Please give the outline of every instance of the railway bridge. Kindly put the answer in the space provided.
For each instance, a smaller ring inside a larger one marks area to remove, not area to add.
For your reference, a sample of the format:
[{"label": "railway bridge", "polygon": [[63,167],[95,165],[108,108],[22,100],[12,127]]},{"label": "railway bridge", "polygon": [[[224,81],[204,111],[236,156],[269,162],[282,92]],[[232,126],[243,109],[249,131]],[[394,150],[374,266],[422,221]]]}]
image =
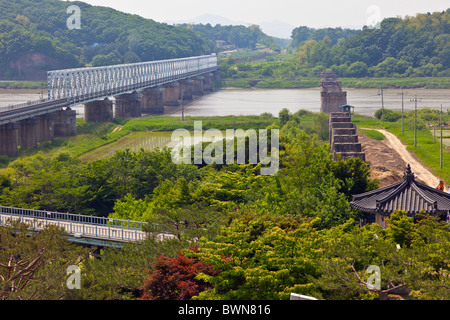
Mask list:
[{"label": "railway bridge", "polygon": [[[213,55],[195,57],[91,68],[83,68],[48,71],[48,98],[39,101],[18,105],[0,108],[0,155],[14,156],[18,155],[18,147],[31,148],[45,141],[52,141],[55,137],[76,135],[76,112],[70,108],[76,105],[84,104],[86,122],[111,122],[115,118],[126,118],[139,117],[145,114],[164,114],[164,106],[177,106],[184,101],[213,90],[213,81],[219,77],[217,62],[217,56]],[[115,101],[115,111],[113,105],[112,97]]]}]

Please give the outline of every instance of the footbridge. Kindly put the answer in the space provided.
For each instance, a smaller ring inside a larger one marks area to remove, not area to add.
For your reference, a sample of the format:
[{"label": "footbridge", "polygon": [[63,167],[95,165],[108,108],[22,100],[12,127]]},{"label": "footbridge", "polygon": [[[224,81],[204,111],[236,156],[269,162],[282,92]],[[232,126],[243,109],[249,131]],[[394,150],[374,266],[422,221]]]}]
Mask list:
[{"label": "footbridge", "polygon": [[160,241],[167,239],[173,238],[173,235],[163,232],[157,224],[150,224],[145,222],[105,218],[103,217],[89,216],[65,213],[28,209],[0,206],[0,226],[8,226],[14,221],[19,221],[28,225],[32,231],[39,231],[50,225],[54,225],[64,229],[67,233],[69,241],[88,245],[105,246],[116,246],[126,242],[133,242],[145,240],[148,234],[152,234]]},{"label": "footbridge", "polygon": [[[72,106],[83,104],[85,109],[84,115],[86,122],[111,122],[115,118],[124,118],[139,117],[145,114],[164,114],[164,106],[177,106],[187,100],[213,90],[213,80],[218,78],[217,56],[213,55],[203,56],[92,68],[83,68],[48,71],[48,95],[46,99],[30,103],[0,108],[0,155],[17,156],[19,146],[26,148],[35,147],[40,143],[53,140],[55,136],[68,136],[76,134],[76,112],[71,109]],[[113,104],[112,97],[115,102],[115,110]]]}]

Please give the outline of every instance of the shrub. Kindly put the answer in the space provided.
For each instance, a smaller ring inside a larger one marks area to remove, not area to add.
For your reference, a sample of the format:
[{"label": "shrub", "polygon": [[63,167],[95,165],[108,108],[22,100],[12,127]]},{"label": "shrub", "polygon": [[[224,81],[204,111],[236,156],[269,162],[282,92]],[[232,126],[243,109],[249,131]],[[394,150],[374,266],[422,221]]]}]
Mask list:
[{"label": "shrub", "polygon": [[[395,122],[399,119],[401,118],[401,112],[395,111],[388,109],[385,108],[384,111],[384,120],[390,122]],[[376,118],[382,120],[383,109],[378,109],[374,114]]]}]

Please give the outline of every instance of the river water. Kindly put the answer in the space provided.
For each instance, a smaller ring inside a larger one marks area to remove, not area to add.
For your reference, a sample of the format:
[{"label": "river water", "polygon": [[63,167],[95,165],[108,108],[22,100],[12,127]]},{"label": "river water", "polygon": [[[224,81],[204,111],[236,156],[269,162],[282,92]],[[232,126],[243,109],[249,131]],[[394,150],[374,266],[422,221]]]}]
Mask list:
[{"label": "river water", "polygon": [[[238,115],[259,115],[267,112],[277,116],[281,109],[286,108],[293,113],[301,109],[316,112],[320,112],[320,88],[296,89],[238,89],[230,88],[216,91],[195,99],[184,107],[185,116],[215,116]],[[441,103],[445,111],[450,108],[450,89],[406,89],[404,99],[404,110],[414,110],[414,104],[411,100],[416,96],[419,100],[418,109],[427,107],[440,109]],[[381,108],[381,97],[378,89],[344,89],[347,93],[347,103],[355,107],[355,113],[372,116],[377,109]],[[45,98],[45,90],[0,90],[0,108],[9,105],[39,100],[43,94]],[[401,89],[389,89],[384,92],[384,103],[386,109],[401,110],[402,102]],[[183,108],[166,107],[166,113],[175,116],[181,116]],[[83,105],[73,107],[81,118],[84,112]]]}]

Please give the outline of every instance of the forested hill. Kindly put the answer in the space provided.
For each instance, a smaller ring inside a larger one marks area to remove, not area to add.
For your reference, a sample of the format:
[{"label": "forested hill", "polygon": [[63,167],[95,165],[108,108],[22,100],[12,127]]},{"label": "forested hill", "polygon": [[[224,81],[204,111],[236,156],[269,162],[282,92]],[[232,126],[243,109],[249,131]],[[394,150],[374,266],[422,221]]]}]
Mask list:
[{"label": "forested hill", "polygon": [[298,61],[301,68],[322,70],[327,68],[337,72],[339,76],[356,77],[372,76],[376,77],[397,76],[413,76],[417,77],[426,76],[450,76],[449,68],[450,62],[450,9],[445,10],[447,11],[422,14],[418,14],[414,17],[396,18],[387,18],[382,21],[379,28],[365,28],[356,34],[340,40],[336,42],[328,33],[314,38],[312,33],[308,34],[306,29],[298,28],[293,31],[293,45],[298,46]]},{"label": "forested hill", "polygon": [[[109,8],[90,5],[82,2],[65,2],[57,0],[0,0],[0,79],[45,80],[46,70],[84,66],[89,64],[96,66],[184,57],[208,54],[214,51],[215,44],[203,34],[186,28],[171,26]],[[66,12],[69,5],[77,5],[81,10],[81,29],[69,29],[66,22],[72,14]]]}]

